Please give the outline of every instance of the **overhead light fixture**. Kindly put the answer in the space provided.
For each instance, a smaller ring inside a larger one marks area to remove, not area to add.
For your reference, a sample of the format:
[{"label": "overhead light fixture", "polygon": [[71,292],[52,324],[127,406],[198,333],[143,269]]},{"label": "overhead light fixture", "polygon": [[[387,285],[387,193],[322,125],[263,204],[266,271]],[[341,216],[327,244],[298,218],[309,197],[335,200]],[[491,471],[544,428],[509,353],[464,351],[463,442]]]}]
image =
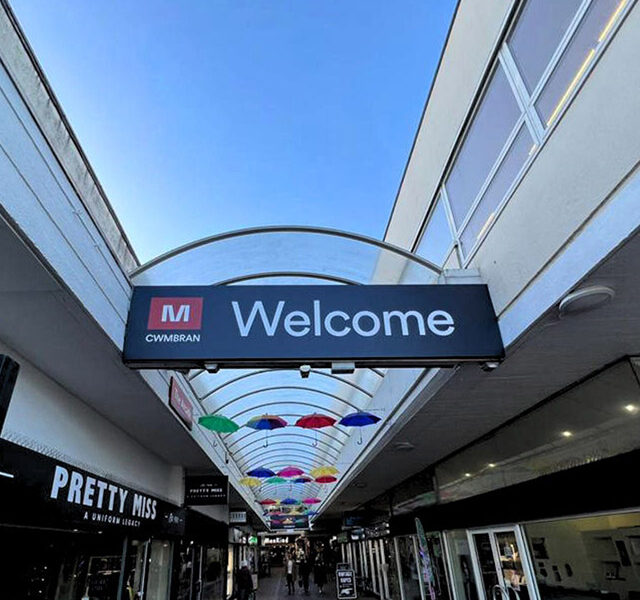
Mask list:
[{"label": "overhead light fixture", "polygon": [[210,362],[205,362],[204,365],[205,370],[209,373],[216,373],[220,370],[218,369],[220,368],[218,363]]},{"label": "overhead light fixture", "polygon": [[355,362],[331,362],[331,374],[352,374],[355,370]]},{"label": "overhead light fixture", "polygon": [[496,467],[496,463],[488,463],[488,467],[490,468],[494,468]]},{"label": "overhead light fixture", "polygon": [[628,413],[633,414],[637,412],[638,412],[638,406],[634,404],[626,404],[624,408]]},{"label": "overhead light fixture", "polygon": [[300,376],[304,379],[308,378],[310,374],[311,370],[311,366],[307,364],[303,365],[302,364],[299,368]]},{"label": "overhead light fixture", "polygon": [[0,476],[13,479],[15,476],[12,474],[7,472],[1,471],[0,472]]},{"label": "overhead light fixture", "polygon": [[467,472],[467,473],[464,474],[464,476],[468,478],[472,476],[472,474]]},{"label": "overhead light fixture", "polygon": [[559,302],[558,309],[561,316],[565,316],[580,313],[598,308],[611,301],[616,294],[612,288],[602,285],[594,285],[582,288],[568,294]]},{"label": "overhead light fixture", "polygon": [[400,441],[402,442],[397,442],[393,444],[393,448],[398,451],[401,451],[406,452],[411,451],[415,449],[415,445],[408,441]]},{"label": "overhead light fixture", "polygon": [[561,432],[562,437],[569,438],[573,436],[573,434],[572,432],[568,430],[565,430]]},{"label": "overhead light fixture", "polygon": [[490,372],[496,369],[500,364],[498,361],[488,361],[481,364],[481,366],[482,370],[486,372]]}]

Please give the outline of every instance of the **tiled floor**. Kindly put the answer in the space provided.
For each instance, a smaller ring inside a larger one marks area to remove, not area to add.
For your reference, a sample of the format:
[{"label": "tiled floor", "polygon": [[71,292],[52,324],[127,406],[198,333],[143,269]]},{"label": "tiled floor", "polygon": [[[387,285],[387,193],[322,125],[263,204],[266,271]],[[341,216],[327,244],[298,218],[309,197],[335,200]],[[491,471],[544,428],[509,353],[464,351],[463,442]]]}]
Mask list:
[{"label": "tiled floor", "polygon": [[330,600],[336,598],[335,587],[335,583],[331,577],[328,579],[327,583],[324,587],[324,597],[319,594],[317,588],[313,582],[313,577],[310,578],[310,583],[309,587],[310,595],[305,597],[304,590],[296,584],[296,588],[295,595],[289,596],[287,592],[286,578],[283,569],[273,569],[271,577],[264,577],[259,580],[257,596],[257,600],[284,600],[297,598],[301,600],[304,598],[311,600]]}]

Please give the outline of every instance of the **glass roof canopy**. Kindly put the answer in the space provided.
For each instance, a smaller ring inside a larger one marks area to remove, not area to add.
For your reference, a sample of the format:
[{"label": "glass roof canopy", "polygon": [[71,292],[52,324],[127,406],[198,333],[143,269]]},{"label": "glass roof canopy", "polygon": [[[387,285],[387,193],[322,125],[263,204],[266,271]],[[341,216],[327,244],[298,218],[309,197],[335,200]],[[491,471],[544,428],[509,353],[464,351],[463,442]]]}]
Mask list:
[{"label": "glass roof canopy", "polygon": [[[156,258],[135,270],[130,276],[134,285],[349,285],[375,284],[435,284],[442,270],[428,261],[406,251],[375,239],[335,230],[306,227],[268,227],[237,231],[206,238],[181,247]],[[293,425],[298,418],[315,412],[329,415],[338,420],[347,413],[366,410],[384,378],[385,370],[368,368],[358,369],[351,374],[334,374],[328,369],[312,369],[308,378],[301,378],[298,370],[266,369],[231,369],[213,373],[202,370],[191,370],[187,381],[206,412],[221,414],[243,425],[253,417],[268,413],[284,418],[289,426],[266,433],[243,427],[234,433],[221,436],[228,453],[243,473],[257,467],[266,467],[275,471],[291,465],[299,467],[307,473],[315,467],[333,464],[342,472],[349,466],[341,463],[341,451],[353,433],[352,429],[338,425],[310,431]],[[257,499],[290,497],[300,500],[309,496],[323,496],[325,486],[315,483],[287,484],[264,484],[253,489]]]}]

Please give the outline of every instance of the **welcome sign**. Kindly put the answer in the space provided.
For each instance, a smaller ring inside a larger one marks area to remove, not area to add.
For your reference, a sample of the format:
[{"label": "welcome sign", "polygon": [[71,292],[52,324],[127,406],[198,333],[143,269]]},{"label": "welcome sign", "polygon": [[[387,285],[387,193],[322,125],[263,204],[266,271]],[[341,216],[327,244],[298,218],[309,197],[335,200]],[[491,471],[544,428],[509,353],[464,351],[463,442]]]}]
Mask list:
[{"label": "welcome sign", "polygon": [[332,362],[353,362],[358,366],[420,366],[501,359],[504,351],[495,316],[486,285],[274,286],[158,286],[134,287],[127,326],[123,356],[125,363],[134,368],[201,368],[206,363],[215,363],[220,367],[249,367],[264,366],[297,367],[302,364],[328,368]]}]

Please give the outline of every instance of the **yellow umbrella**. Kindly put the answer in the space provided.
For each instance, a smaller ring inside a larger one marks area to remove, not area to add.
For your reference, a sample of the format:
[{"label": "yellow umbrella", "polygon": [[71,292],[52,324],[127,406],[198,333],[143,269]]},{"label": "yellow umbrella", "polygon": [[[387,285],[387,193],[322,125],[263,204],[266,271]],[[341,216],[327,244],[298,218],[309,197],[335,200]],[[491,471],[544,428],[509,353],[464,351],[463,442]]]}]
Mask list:
[{"label": "yellow umbrella", "polygon": [[340,471],[336,467],[330,466],[320,466],[322,467],[317,467],[311,470],[310,473],[314,478],[323,477],[321,476],[335,475]]},{"label": "yellow umbrella", "polygon": [[251,487],[255,487],[260,486],[262,482],[259,478],[253,477],[245,477],[241,479],[240,478],[239,482],[242,486],[243,485]]}]

